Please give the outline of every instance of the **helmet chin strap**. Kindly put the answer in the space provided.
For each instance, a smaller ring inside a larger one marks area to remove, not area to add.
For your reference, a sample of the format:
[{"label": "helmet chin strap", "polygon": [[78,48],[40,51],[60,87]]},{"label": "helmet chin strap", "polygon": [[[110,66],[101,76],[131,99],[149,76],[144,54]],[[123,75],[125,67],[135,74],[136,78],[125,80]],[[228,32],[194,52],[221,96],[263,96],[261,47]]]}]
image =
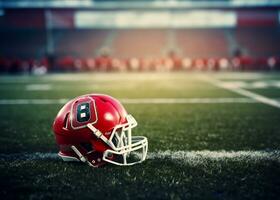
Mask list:
[{"label": "helmet chin strap", "polygon": [[109,146],[113,149],[114,149],[114,148],[110,142],[102,133],[103,132],[101,132],[92,125],[93,124],[88,123],[87,126],[97,138],[99,138]]},{"label": "helmet chin strap", "polygon": [[[103,141],[108,145],[111,147],[112,147],[112,146],[108,139],[97,129],[91,124],[89,124],[91,123],[87,124],[87,126],[97,138],[99,138]],[[72,144],[71,148],[77,155],[82,162],[87,163],[89,166],[94,167],[98,167],[94,165],[78,150],[78,148],[73,145]]]},{"label": "helmet chin strap", "polygon": [[71,148],[78,156],[81,161],[87,163],[89,166],[94,167],[96,167],[90,163],[92,162],[89,162],[87,158],[81,154],[81,152],[73,145],[72,144]]}]

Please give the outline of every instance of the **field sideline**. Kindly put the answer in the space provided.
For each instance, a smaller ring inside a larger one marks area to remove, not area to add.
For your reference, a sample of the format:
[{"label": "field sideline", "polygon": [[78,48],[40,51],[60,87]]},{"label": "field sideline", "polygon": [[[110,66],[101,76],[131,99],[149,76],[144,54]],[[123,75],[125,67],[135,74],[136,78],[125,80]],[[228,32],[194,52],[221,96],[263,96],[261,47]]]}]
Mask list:
[{"label": "field sideline", "polygon": [[[1,195],[8,199],[21,198],[50,199],[66,199],[70,198],[85,199],[98,199],[103,198],[126,199],[136,198],[173,199],[279,199],[280,189],[280,131],[279,127],[280,115],[280,74],[274,73],[131,73],[57,74],[42,76],[0,76],[1,141],[0,152],[0,177]],[[133,131],[133,135],[144,135],[148,137],[149,143],[148,159],[144,163],[131,167],[122,168],[108,165],[100,169],[92,169],[83,164],[62,162],[56,155],[57,149],[51,129],[53,119],[63,104],[73,97],[89,93],[103,93],[117,97],[140,124]]]}]

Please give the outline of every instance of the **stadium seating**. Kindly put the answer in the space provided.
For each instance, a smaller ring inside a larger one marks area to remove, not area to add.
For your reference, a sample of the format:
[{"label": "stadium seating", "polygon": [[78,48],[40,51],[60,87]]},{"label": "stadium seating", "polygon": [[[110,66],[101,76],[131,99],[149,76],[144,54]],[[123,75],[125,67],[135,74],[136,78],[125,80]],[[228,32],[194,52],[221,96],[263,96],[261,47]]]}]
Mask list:
[{"label": "stadium seating", "polygon": [[62,29],[60,30],[55,30],[54,32],[55,48],[55,54],[59,56],[70,56],[68,55],[83,57],[92,57],[97,55],[100,48],[102,48],[104,41],[109,33],[109,31],[105,30],[98,30],[78,29],[80,30],[72,29]]},{"label": "stadium seating", "polygon": [[[210,70],[226,69],[241,70],[257,70],[280,69],[280,64],[279,60],[280,50],[280,28],[238,28],[236,29],[175,29],[171,30],[161,29],[121,29],[117,30],[103,29],[57,29],[52,31],[54,47],[54,61],[56,69],[67,71],[99,70],[103,71],[112,70],[172,70],[187,69]],[[35,66],[44,66],[48,68],[50,62],[46,62],[47,50],[47,35],[46,31],[39,29],[15,29],[11,30],[1,30],[0,45],[1,49],[0,56],[0,72],[12,72],[29,71]],[[239,53],[233,55],[233,50],[232,43],[236,44],[236,48],[240,49]],[[169,50],[174,50],[173,55]],[[173,45],[173,49],[169,48]]]},{"label": "stadium seating", "polygon": [[139,57],[158,57],[162,55],[166,42],[166,31],[162,30],[149,30],[143,29],[145,30],[120,30],[116,31],[116,35],[112,47],[114,56],[122,58]]},{"label": "stadium seating", "polygon": [[184,56],[191,57],[191,58],[204,57],[208,58],[209,57],[225,57],[229,55],[228,45],[225,36],[224,30],[216,29],[197,29],[195,30],[192,29],[188,30],[177,30],[176,33],[177,43],[178,47],[182,50]]},{"label": "stadium seating", "polygon": [[1,37],[0,38],[0,44],[1,54],[0,56],[7,57],[30,58],[38,58],[44,56],[46,51],[46,34],[45,30],[35,29],[21,29],[9,30],[1,29],[0,32]]},{"label": "stadium seating", "polygon": [[236,30],[236,34],[235,36],[237,40],[241,46],[248,50],[248,54],[254,57],[267,56],[271,56],[280,55],[280,29],[276,28],[240,28]]}]

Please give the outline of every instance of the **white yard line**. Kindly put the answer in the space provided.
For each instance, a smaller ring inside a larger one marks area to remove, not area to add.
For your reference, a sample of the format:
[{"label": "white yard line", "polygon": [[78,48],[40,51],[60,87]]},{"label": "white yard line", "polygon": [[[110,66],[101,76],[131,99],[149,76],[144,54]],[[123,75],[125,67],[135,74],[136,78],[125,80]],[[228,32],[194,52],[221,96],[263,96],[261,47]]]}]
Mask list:
[{"label": "white yard line", "polygon": [[121,102],[125,104],[210,104],[229,103],[254,103],[256,102],[248,98],[144,98],[142,99],[120,99]]},{"label": "white yard line", "polygon": [[256,101],[272,106],[279,108],[280,108],[280,102],[278,101],[253,92],[246,90],[234,85],[228,85],[224,83],[227,83],[219,80],[212,79],[208,77],[207,77],[202,80],[204,80],[218,87],[228,90],[246,97],[248,97]]},{"label": "white yard line", "polygon": [[41,105],[54,104],[64,104],[68,102],[70,100],[68,99],[0,99],[0,105],[32,105],[37,104]]},{"label": "white yard line", "polygon": [[[258,102],[253,99],[247,98],[136,98],[138,99],[130,98],[126,98],[124,99],[120,99],[121,102],[125,104],[216,104],[235,103],[256,103]],[[41,105],[54,104],[65,104],[70,99],[0,99],[0,105],[29,105],[37,104]]]},{"label": "white yard line", "polygon": [[52,89],[52,86],[49,84],[30,84],[26,85],[25,89],[28,91],[48,91]]},{"label": "white yard line", "polygon": [[206,163],[208,161],[237,161],[249,163],[251,162],[262,161],[275,161],[280,163],[280,152],[279,150],[273,151],[211,151],[207,150],[197,151],[172,151],[168,150],[166,151],[152,152],[148,154],[148,159],[165,159],[175,161],[182,162],[186,164],[194,165]]},{"label": "white yard line", "polygon": [[223,73],[212,73],[213,76],[219,79],[220,78],[224,80],[262,80],[266,77],[269,77],[269,74],[264,73],[262,74],[258,73],[254,73],[240,72],[242,73],[234,72],[227,72]]},{"label": "white yard line", "polygon": [[[225,150],[217,151],[211,151],[207,150],[197,151],[176,151],[166,150],[168,151],[148,152],[147,160],[165,160],[194,166],[197,165],[204,164],[210,161],[222,162],[225,161],[232,161],[248,163],[262,162],[271,161],[280,163],[280,150],[268,151],[223,151]],[[49,160],[61,160],[56,153],[48,153],[36,152],[34,153],[24,153],[4,154],[0,154],[0,161],[22,161],[26,162],[26,161]]]},{"label": "white yard line", "polygon": [[280,81],[273,80],[267,81],[260,81],[246,82],[242,81],[238,80],[240,81],[228,81],[222,82],[222,85],[229,87],[235,87],[249,89],[263,89],[270,88],[279,89],[280,87]]}]

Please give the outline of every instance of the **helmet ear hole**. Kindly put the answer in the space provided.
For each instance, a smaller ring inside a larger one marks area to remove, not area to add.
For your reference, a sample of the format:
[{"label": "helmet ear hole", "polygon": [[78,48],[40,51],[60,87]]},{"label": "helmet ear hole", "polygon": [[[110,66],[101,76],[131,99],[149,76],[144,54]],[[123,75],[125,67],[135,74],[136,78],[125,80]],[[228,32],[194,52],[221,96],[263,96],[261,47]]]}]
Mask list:
[{"label": "helmet ear hole", "polygon": [[63,128],[67,129],[67,125],[69,114],[70,113],[67,113],[64,119],[63,124]]},{"label": "helmet ear hole", "polygon": [[81,143],[80,145],[88,152],[93,150],[93,148],[91,144],[92,143]]}]

